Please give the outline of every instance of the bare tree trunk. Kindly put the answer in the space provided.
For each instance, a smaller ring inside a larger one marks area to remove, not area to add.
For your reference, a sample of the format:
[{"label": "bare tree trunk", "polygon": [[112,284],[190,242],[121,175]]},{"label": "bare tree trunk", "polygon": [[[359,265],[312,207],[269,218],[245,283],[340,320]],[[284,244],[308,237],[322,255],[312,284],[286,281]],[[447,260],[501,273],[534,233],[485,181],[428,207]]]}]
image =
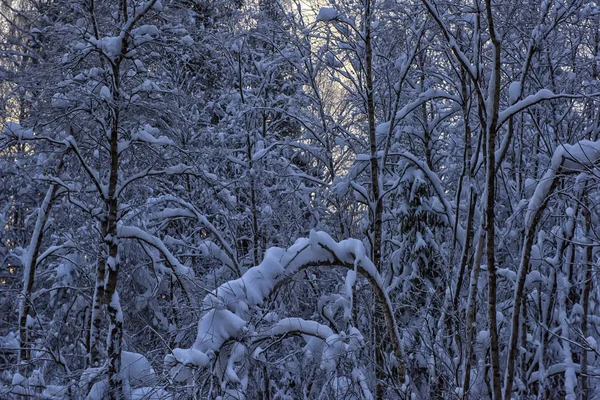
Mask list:
[{"label": "bare tree trunk", "polygon": [[487,123],[486,148],[486,166],[487,180],[486,185],[487,191],[486,214],[487,239],[486,246],[488,277],[488,317],[489,321],[492,380],[494,400],[500,400],[502,396],[499,357],[499,343],[497,327],[497,302],[496,298],[497,288],[497,280],[495,260],[495,198],[496,184],[495,177],[496,169],[495,150],[496,134],[498,119],[500,94],[501,54],[501,45],[496,35],[490,0],[486,0],[486,12],[490,37],[494,47],[494,52],[492,72],[488,89],[488,98],[486,104]]},{"label": "bare tree trunk", "polygon": [[271,400],[270,385],[270,381],[268,369],[266,364],[264,364],[263,367],[263,385],[264,383],[263,389],[262,396],[264,400]]},{"label": "bare tree trunk", "polygon": [[[365,35],[365,54],[367,114],[370,151],[370,164],[372,199],[372,208],[371,232],[373,236],[372,247],[372,258],[378,272],[382,272],[382,261],[381,250],[383,229],[382,225],[383,203],[380,195],[379,178],[379,165],[377,155],[377,147],[375,125],[375,113],[373,85],[371,29],[371,0],[367,0],[366,4],[364,25]],[[374,320],[374,334],[376,347],[375,351],[376,385],[376,399],[383,399],[385,394],[383,382],[386,376],[384,358],[384,334],[385,330],[382,325],[384,314],[380,304],[376,301]]]}]

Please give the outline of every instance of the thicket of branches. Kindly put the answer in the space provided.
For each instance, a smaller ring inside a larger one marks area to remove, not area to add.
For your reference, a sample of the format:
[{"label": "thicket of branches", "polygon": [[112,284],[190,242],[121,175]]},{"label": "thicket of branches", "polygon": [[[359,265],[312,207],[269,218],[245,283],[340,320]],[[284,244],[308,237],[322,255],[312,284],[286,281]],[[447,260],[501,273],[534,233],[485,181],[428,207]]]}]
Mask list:
[{"label": "thicket of branches", "polygon": [[0,0],[0,398],[174,399],[179,398],[266,399],[593,398],[600,396],[600,293],[598,284],[600,121],[600,9],[593,1],[449,1],[339,0],[328,2],[293,0]]}]

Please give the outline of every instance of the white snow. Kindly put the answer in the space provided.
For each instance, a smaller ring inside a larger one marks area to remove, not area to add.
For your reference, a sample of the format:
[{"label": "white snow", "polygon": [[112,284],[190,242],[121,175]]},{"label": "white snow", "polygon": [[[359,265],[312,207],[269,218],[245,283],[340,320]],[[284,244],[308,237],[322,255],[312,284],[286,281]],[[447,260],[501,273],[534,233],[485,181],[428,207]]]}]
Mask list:
[{"label": "white snow", "polygon": [[[223,344],[227,340],[238,335],[247,322],[231,311],[224,309],[219,310],[213,310],[202,317],[198,324],[198,332],[196,341],[193,347],[201,352],[205,353],[211,350],[218,350]],[[203,359],[202,357],[197,357],[198,360]]]},{"label": "white snow", "polygon": [[337,362],[340,357],[345,354],[347,350],[346,345],[344,342],[344,338],[339,335],[331,335],[326,341],[325,351],[323,352],[321,364],[321,368],[322,368],[328,371],[334,371],[337,365]]},{"label": "white snow", "polygon": [[532,373],[528,383],[533,383],[537,382],[541,379],[546,379],[546,377],[564,373],[566,372],[568,368],[571,368],[574,372],[579,373],[581,370],[580,365],[572,363],[571,366],[564,362],[560,362],[552,365],[546,370],[544,375],[540,377],[539,370]]},{"label": "white snow", "polygon": [[93,38],[93,37],[89,39],[90,43],[95,46],[99,49],[108,57],[112,59],[121,54],[122,48],[122,43],[123,39],[120,35],[115,37],[105,37],[99,40]]},{"label": "white snow", "polygon": [[503,277],[512,281],[515,282],[517,278],[517,274],[516,272],[506,268],[500,268],[498,269],[497,270],[497,275],[501,277]]},{"label": "white snow", "polygon": [[360,332],[354,328],[350,328],[348,333],[343,332],[331,335],[325,341],[326,345],[322,355],[321,368],[322,368],[328,371],[333,371],[337,367],[339,358],[342,356],[358,351],[363,346],[364,338]]},{"label": "white snow", "polygon": [[69,107],[71,103],[67,96],[62,93],[57,93],[53,95],[51,102],[51,106],[57,108],[61,109],[62,108],[67,108]]},{"label": "white snow", "polygon": [[0,348],[7,349],[15,350],[20,348],[20,343],[18,338],[15,332],[10,332],[5,336],[0,336]]},{"label": "white snow", "polygon": [[231,353],[227,363],[226,372],[225,370],[226,381],[237,383],[241,383],[242,379],[238,375],[235,370],[236,363],[241,362],[247,349],[243,344],[238,342],[233,345]]},{"label": "white snow", "polygon": [[131,392],[131,400],[173,400],[173,395],[166,391],[160,388],[150,387],[144,387],[140,388],[134,389]]},{"label": "white snow", "polygon": [[490,338],[490,334],[488,330],[481,330],[483,331],[479,331],[476,338],[477,343],[478,343],[481,345],[487,345],[489,342]]},{"label": "white snow", "polygon": [[544,277],[539,271],[535,270],[532,270],[526,277],[525,285],[524,287],[528,289],[532,286],[537,283],[544,282]]},{"label": "white snow", "polygon": [[151,40],[155,37],[160,36],[160,31],[155,25],[147,24],[145,25],[141,25],[131,31],[131,34],[134,38],[135,43]]},{"label": "white snow", "polygon": [[[199,367],[203,366],[208,358],[207,354],[218,351],[225,341],[237,337],[246,327],[251,308],[261,305],[283,278],[293,275],[307,266],[328,264],[344,266],[360,272],[379,288],[390,308],[391,304],[384,287],[383,280],[372,263],[366,256],[366,251],[362,242],[355,239],[347,239],[336,243],[328,234],[311,230],[309,238],[300,238],[288,249],[273,247],[268,249],[262,262],[244,273],[242,277],[225,283],[204,298],[203,305],[207,311],[199,320],[196,340],[192,348],[205,355],[194,353],[193,356],[180,349],[173,352],[177,357]],[[348,335],[334,335],[330,328],[312,321],[295,318],[287,318],[281,320],[267,332],[276,335],[292,330],[326,339],[327,344],[322,366],[329,369],[342,350],[346,351],[355,349],[363,339],[361,333],[352,327]],[[401,336],[393,323],[398,343]],[[168,361],[165,357],[165,363],[172,366],[172,355]],[[172,375],[182,370],[172,370]]]},{"label": "white snow", "polygon": [[33,138],[33,130],[24,128],[19,124],[15,122],[10,122],[10,121],[5,124],[3,131],[3,134],[9,137],[13,138],[17,140],[24,140]]},{"label": "white snow", "polygon": [[106,397],[106,393],[108,390],[108,382],[105,380],[103,380],[98,382],[94,383],[89,393],[86,398],[86,400],[102,400]]},{"label": "white snow", "polygon": [[21,385],[21,386],[25,386],[27,383],[27,381],[25,377],[17,372],[13,375],[11,384],[14,386]]},{"label": "white snow", "polygon": [[133,61],[135,62],[134,63],[136,67],[136,69],[140,72],[147,72],[147,69],[141,60],[137,59]]},{"label": "white snow", "polygon": [[122,351],[122,359],[121,372],[124,379],[127,379],[132,386],[144,385],[147,386],[156,382],[156,376],[155,372],[147,358],[141,354],[127,351]]},{"label": "white snow", "polygon": [[593,351],[599,350],[598,349],[598,344],[596,340],[596,339],[591,336],[590,336],[585,339],[592,350]]},{"label": "white snow", "polygon": [[379,135],[386,135],[390,129],[391,123],[390,121],[382,123],[376,126],[376,133]]},{"label": "white snow", "polygon": [[144,82],[134,89],[133,88],[133,93],[140,91],[148,92],[159,91],[160,87],[154,82],[148,79],[147,78]]},{"label": "white snow", "polygon": [[502,312],[501,311],[497,311],[496,316],[498,325],[499,324],[501,324],[504,320],[504,316]]},{"label": "white snow", "polygon": [[565,144],[560,146],[554,151],[549,168],[541,179],[536,187],[534,192],[529,201],[528,207],[525,220],[526,226],[530,226],[535,213],[542,205],[549,194],[553,183],[557,177],[557,172],[567,172],[572,173],[579,172],[596,164],[600,159],[600,141],[595,141],[583,140],[571,145]]},{"label": "white snow", "polygon": [[321,7],[315,21],[319,21],[328,22],[337,18],[339,14],[335,8],[327,7]]},{"label": "white snow", "polygon": [[121,322],[122,324],[123,322],[123,315],[120,303],[120,299],[119,296],[118,291],[116,291],[112,294],[111,299],[110,303],[109,301],[109,306],[115,310],[116,310],[116,317],[115,315],[116,320]]},{"label": "white snow", "polygon": [[162,3],[161,0],[156,0],[153,6],[152,7],[153,10],[158,11],[158,12],[163,11],[164,8]]},{"label": "white snow", "polygon": [[357,278],[355,270],[349,270],[347,274],[345,282],[345,287],[346,295],[350,300],[352,297],[353,288],[354,286]]},{"label": "white snow", "polygon": [[583,140],[571,145],[565,144],[558,147],[555,152],[552,159],[552,165],[554,166],[559,165],[562,161],[562,167],[568,172],[571,170],[576,172],[581,170],[582,168],[591,166],[597,163],[600,159],[600,141]]},{"label": "white snow", "polygon": [[[533,105],[542,101],[551,99],[557,97],[554,93],[547,89],[540,89],[536,94],[530,95],[523,99],[510,106],[504,110],[499,113],[498,126],[502,125],[507,119],[519,112]],[[513,90],[515,90],[517,88],[513,87]]]},{"label": "white snow", "polygon": [[135,140],[151,144],[162,145],[173,145],[174,143],[173,141],[165,136],[160,136],[157,138],[154,136],[159,134],[160,130],[147,124],[140,129],[131,136],[132,140]]},{"label": "white snow", "polygon": [[521,92],[521,83],[518,81],[513,81],[509,86],[509,104],[512,105],[517,101],[520,96]]},{"label": "white snow", "polygon": [[173,354],[176,360],[180,363],[185,365],[200,366],[204,366],[208,364],[210,360],[208,356],[202,352],[193,348],[187,349],[183,349],[177,348],[173,350]]},{"label": "white snow", "polygon": [[189,46],[193,44],[194,42],[193,38],[189,35],[185,35],[187,36],[183,36],[180,40],[183,44]]},{"label": "white snow", "polygon": [[100,90],[100,98],[106,101],[110,101],[112,100],[112,96],[110,90],[107,86],[102,86]]},{"label": "white snow", "polygon": [[46,385],[42,392],[42,398],[55,399],[59,399],[64,398],[64,394],[68,391],[67,387],[59,385]]},{"label": "white snow", "polygon": [[314,321],[305,320],[300,318],[285,318],[281,320],[274,326],[265,332],[262,333],[261,336],[270,336],[281,335],[293,332],[297,332],[326,340],[326,339],[335,333],[327,326]]},{"label": "white snow", "polygon": [[571,313],[573,317],[574,316],[576,315],[579,316],[583,315],[583,308],[580,303],[576,303],[574,304],[573,304]]}]

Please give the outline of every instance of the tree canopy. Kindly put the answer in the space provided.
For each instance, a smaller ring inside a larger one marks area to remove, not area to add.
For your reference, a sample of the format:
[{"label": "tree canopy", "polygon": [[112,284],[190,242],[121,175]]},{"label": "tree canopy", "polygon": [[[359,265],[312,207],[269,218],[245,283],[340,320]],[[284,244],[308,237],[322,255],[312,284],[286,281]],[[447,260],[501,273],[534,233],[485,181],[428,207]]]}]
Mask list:
[{"label": "tree canopy", "polygon": [[600,7],[593,1],[289,0],[0,0],[0,399],[262,399],[592,399],[600,396],[600,256]]}]

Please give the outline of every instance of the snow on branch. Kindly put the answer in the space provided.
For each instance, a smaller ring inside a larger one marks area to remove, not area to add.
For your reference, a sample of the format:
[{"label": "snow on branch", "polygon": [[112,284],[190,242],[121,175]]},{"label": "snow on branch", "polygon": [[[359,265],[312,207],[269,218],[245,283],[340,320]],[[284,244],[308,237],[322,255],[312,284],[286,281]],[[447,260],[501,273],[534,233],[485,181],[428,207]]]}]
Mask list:
[{"label": "snow on branch", "polygon": [[7,122],[4,127],[3,134],[9,138],[19,141],[26,140],[34,138],[34,134],[32,129],[24,128],[19,124],[15,122]]},{"label": "snow on branch", "polygon": [[316,18],[316,21],[320,21],[327,22],[331,21],[337,18],[338,16],[338,12],[335,8],[327,7],[321,7],[318,14]]},{"label": "snow on branch", "polygon": [[[512,116],[525,109],[542,101],[551,99],[559,97],[549,90],[547,89],[540,89],[536,94],[530,95],[523,99],[510,106],[504,110],[499,113],[498,118],[498,126],[501,126],[505,122]],[[509,97],[515,96],[511,94],[511,90],[509,90]]]},{"label": "snow on branch", "polygon": [[580,172],[596,164],[600,161],[600,141],[583,140],[571,145],[565,144],[558,147],[555,152],[552,159],[552,166],[556,169],[559,164],[563,172]]},{"label": "snow on branch", "polygon": [[559,174],[567,174],[583,172],[600,162],[600,141],[581,140],[573,145],[565,144],[558,146],[553,155],[550,166],[536,187],[534,193],[529,201],[526,216],[526,227],[531,224],[536,213],[541,207],[553,189]]},{"label": "snow on branch", "polygon": [[409,115],[413,111],[425,103],[438,98],[450,100],[456,103],[460,104],[461,100],[459,96],[456,96],[444,91],[433,89],[427,89],[427,90],[419,94],[418,98],[414,101],[405,105],[404,107],[396,112],[395,119],[396,121],[400,121]]},{"label": "snow on branch", "polygon": [[439,26],[451,49],[457,59],[463,66],[469,74],[474,83],[477,83],[478,73],[476,68],[469,60],[467,56],[460,48],[455,38],[443,20],[435,6],[428,0],[421,0],[429,13],[434,19]]},{"label": "snow on branch", "polygon": [[119,238],[123,238],[136,239],[148,244],[158,250],[165,258],[174,275],[183,288],[186,295],[196,309],[195,296],[191,295],[192,291],[188,281],[195,276],[193,270],[183,265],[179,261],[168,249],[161,239],[146,232],[139,228],[131,226],[126,226],[120,225],[117,232]]},{"label": "snow on branch", "polygon": [[191,175],[195,175],[193,167],[183,164],[178,164],[162,169],[153,169],[151,166],[139,172],[128,177],[121,182],[115,191],[118,195],[122,193],[129,185],[138,180],[154,176],[184,175],[186,174]]},{"label": "snow on branch", "polygon": [[[233,248],[220,231],[192,204],[174,196],[164,196],[154,199],[150,199],[148,202],[149,205],[154,205],[160,202],[172,202],[184,207],[175,209],[165,209],[159,213],[151,214],[155,217],[160,218],[187,217],[194,218],[203,225],[215,236],[222,247],[218,253],[220,259],[227,258],[224,264],[233,269],[236,274],[241,275],[241,269],[235,252]],[[214,246],[207,244],[206,250],[210,249],[214,250]]]},{"label": "snow on branch", "polygon": [[517,356],[519,345],[519,329],[520,305],[526,285],[527,277],[536,227],[542,215],[549,197],[554,190],[562,175],[584,172],[595,165],[600,161],[600,141],[583,140],[572,145],[564,144],[557,147],[554,153],[549,167],[537,185],[528,203],[525,218],[525,235],[523,249],[518,271],[514,297],[514,303],[509,344],[507,366],[507,376],[511,376]]},{"label": "snow on branch", "polygon": [[[202,367],[207,365],[209,357],[204,357],[218,351],[225,341],[236,338],[249,328],[248,324],[253,307],[262,305],[280,284],[286,282],[288,278],[309,267],[344,267],[358,272],[366,278],[373,288],[379,302],[383,307],[390,338],[398,364],[398,378],[401,384],[404,382],[404,372],[403,353],[400,334],[394,316],[391,302],[386,292],[383,279],[367,255],[363,243],[356,239],[348,239],[337,242],[324,232],[311,231],[309,237],[299,239],[288,249],[273,247],[267,250],[263,261],[257,266],[251,268],[239,278],[225,283],[204,298],[203,305],[207,311],[199,320],[196,340],[191,349],[177,349],[165,358],[165,364],[177,367],[177,363]],[[308,332],[315,336],[326,340],[336,335],[328,328],[313,321],[304,321],[297,318],[289,318],[281,321],[271,329],[270,333],[274,335],[284,334],[288,331]]]},{"label": "snow on branch", "polygon": [[[509,118],[530,107],[543,101],[559,99],[582,99],[584,96],[575,94],[556,94],[547,89],[541,89],[536,93],[528,96],[505,109],[499,113],[499,118],[498,127],[502,126]],[[596,97],[600,96],[600,93],[587,94],[585,97]]]},{"label": "snow on branch", "polygon": [[305,320],[301,318],[284,318],[279,321],[272,327],[259,335],[264,338],[267,337],[280,336],[288,334],[298,333],[304,335],[308,335],[319,338],[325,341],[330,337],[334,335],[334,331],[327,326],[319,323],[315,321]]}]

